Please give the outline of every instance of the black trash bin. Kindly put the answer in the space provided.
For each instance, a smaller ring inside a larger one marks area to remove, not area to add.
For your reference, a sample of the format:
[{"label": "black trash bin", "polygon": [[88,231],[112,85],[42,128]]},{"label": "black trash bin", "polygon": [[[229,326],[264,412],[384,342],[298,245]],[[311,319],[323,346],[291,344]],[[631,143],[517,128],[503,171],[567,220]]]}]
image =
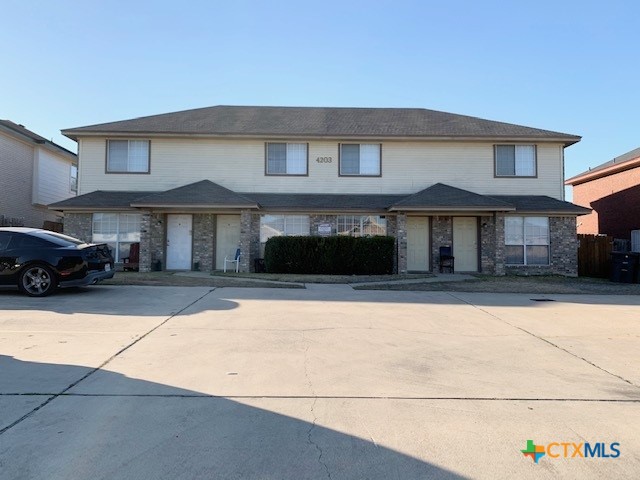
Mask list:
[{"label": "black trash bin", "polygon": [[266,267],[265,262],[263,258],[258,258],[254,259],[254,269],[255,273],[266,273]]},{"label": "black trash bin", "polygon": [[640,254],[627,252],[612,252],[611,255],[612,259],[610,280],[613,282],[626,283],[633,283],[636,281],[638,268],[638,261]]}]

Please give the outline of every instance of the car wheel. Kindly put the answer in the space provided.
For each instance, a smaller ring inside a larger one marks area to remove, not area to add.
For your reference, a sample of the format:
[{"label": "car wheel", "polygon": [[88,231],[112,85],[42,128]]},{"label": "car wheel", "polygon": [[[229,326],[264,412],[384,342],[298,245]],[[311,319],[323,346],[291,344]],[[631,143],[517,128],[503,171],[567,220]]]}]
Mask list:
[{"label": "car wheel", "polygon": [[54,273],[48,267],[41,265],[34,265],[26,268],[21,274],[19,280],[19,287],[21,291],[30,296],[35,297],[41,297],[49,295],[56,289],[57,281]]}]

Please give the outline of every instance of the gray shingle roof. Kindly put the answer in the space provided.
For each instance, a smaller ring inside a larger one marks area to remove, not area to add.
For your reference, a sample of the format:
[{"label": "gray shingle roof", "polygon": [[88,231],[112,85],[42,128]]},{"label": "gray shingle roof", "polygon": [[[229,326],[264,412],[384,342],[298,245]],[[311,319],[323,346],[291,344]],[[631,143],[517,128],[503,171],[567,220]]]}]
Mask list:
[{"label": "gray shingle roof", "polygon": [[75,153],[70,151],[63,147],[29,130],[22,125],[13,122],[9,120],[0,120],[0,127],[4,127],[5,131],[14,135],[19,136],[19,138],[28,139],[37,144],[46,145],[70,157],[74,158],[78,157]]},{"label": "gray shingle roof", "polygon": [[581,215],[590,213],[591,209],[582,207],[569,202],[563,201],[546,196],[535,196],[525,195],[521,196],[515,195],[492,195],[493,198],[516,206],[516,212],[520,212],[525,213],[529,212],[534,213],[555,213],[573,215]]},{"label": "gray shingle roof", "polygon": [[427,210],[453,210],[458,209],[465,210],[470,209],[496,211],[505,211],[514,210],[513,206],[506,202],[440,183],[438,183],[412,195],[406,196],[401,200],[393,204],[391,210],[397,210],[416,209]]},{"label": "gray shingle roof", "polygon": [[580,140],[579,136],[444,112],[417,108],[353,108],[297,107],[231,106],[215,106],[67,129],[61,132],[74,139],[78,135],[95,133],[112,134],[159,134],[212,135],[316,137],[413,137],[436,138],[463,137],[497,139],[521,138],[525,139],[558,140],[571,144]]},{"label": "gray shingle roof", "polygon": [[132,202],[132,206],[143,207],[166,206],[170,207],[177,206],[186,206],[197,207],[206,206],[210,207],[217,206],[231,206],[253,208],[258,208],[255,201],[243,195],[230,190],[215,183],[209,180],[203,180],[198,182],[147,196],[140,196]]},{"label": "gray shingle roof", "polygon": [[132,202],[138,198],[159,192],[123,191],[103,191],[99,190],[90,193],[74,197],[58,202],[49,205],[49,208],[56,210],[90,209],[109,208],[107,209],[125,208],[129,208]]},{"label": "gray shingle roof", "polygon": [[417,210],[426,212],[433,211],[492,211],[532,213],[549,213],[579,215],[590,213],[589,209],[546,196],[482,195],[442,184],[437,184],[411,195],[368,194],[364,195],[326,194],[237,193],[207,180],[162,192],[96,191],[52,204],[48,208],[63,211],[83,210],[98,211],[102,209],[121,209],[135,207],[146,207],[237,208],[255,208],[265,211],[303,211],[309,213],[325,211],[357,211],[381,213],[387,211]]}]

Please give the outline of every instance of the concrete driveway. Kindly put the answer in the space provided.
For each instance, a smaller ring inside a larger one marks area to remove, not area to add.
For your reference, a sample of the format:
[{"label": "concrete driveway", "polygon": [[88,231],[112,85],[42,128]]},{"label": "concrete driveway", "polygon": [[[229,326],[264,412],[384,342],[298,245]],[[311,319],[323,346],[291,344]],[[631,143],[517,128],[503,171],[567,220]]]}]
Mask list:
[{"label": "concrete driveway", "polygon": [[[307,290],[104,286],[64,292],[46,299],[30,299],[11,292],[0,292],[0,479],[201,479],[226,478],[290,479],[557,478],[639,478],[640,469],[640,297],[357,291],[341,285],[310,286]],[[582,458],[570,444],[599,443],[611,455],[610,443],[619,443],[619,458]],[[537,445],[558,444],[537,463],[521,454],[530,439]],[[568,458],[564,458],[562,442],[568,444]]]}]

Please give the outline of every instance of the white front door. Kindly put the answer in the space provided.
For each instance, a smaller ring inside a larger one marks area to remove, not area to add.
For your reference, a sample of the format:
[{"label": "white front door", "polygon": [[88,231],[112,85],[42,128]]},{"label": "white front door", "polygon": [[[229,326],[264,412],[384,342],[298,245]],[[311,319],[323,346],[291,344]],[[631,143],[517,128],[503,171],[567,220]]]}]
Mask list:
[{"label": "white front door", "polygon": [[478,272],[478,244],[477,217],[453,217],[453,255],[455,258],[455,272]]},{"label": "white front door", "polygon": [[240,215],[217,215],[217,222],[216,245],[216,269],[223,270],[225,257],[231,259],[235,259],[235,254],[240,242]]},{"label": "white front door", "polygon": [[428,217],[407,217],[407,269],[410,271],[429,271],[429,254],[430,250],[429,243],[429,221]]},{"label": "white front door", "polygon": [[166,268],[169,270],[191,270],[192,254],[192,215],[170,214],[167,217],[167,255]]}]

